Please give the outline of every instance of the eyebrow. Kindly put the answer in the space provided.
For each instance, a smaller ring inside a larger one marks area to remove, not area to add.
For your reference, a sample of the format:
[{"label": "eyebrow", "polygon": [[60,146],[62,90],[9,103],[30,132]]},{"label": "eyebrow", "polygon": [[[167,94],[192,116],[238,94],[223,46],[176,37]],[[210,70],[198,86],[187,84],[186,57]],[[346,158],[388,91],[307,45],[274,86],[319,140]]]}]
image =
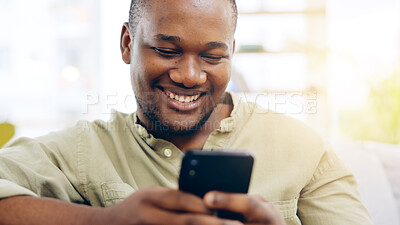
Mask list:
[{"label": "eyebrow", "polygon": [[222,48],[226,50],[227,48],[228,50],[228,46],[224,43],[220,42],[210,42],[205,45],[209,48]]},{"label": "eyebrow", "polygon": [[[181,42],[181,38],[177,36],[173,36],[164,34],[158,34],[154,36],[154,39],[157,40],[169,41],[176,42]],[[221,42],[210,42],[206,44],[207,49],[208,48],[219,48],[228,49],[228,47],[225,43]]]},{"label": "eyebrow", "polygon": [[177,36],[173,36],[162,34],[158,34],[154,36],[154,39],[157,40],[169,41],[180,42],[181,40],[181,38]]}]

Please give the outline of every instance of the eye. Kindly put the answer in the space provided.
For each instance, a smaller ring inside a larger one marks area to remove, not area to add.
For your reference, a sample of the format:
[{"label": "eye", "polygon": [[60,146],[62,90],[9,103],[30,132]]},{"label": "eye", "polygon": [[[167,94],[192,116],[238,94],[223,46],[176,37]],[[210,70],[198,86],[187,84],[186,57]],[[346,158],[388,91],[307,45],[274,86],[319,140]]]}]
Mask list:
[{"label": "eye", "polygon": [[205,55],[201,56],[204,60],[210,63],[216,63],[220,62],[223,58],[225,58],[224,56],[210,55]]},{"label": "eye", "polygon": [[176,50],[163,48],[151,47],[155,52],[164,57],[169,58],[177,56],[181,54],[182,53]]}]

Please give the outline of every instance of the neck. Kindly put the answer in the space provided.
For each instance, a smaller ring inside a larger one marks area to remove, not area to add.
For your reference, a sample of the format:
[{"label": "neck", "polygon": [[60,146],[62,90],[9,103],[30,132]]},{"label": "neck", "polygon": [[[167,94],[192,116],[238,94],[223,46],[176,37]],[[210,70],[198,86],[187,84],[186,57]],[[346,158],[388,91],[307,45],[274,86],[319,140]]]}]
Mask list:
[{"label": "neck", "polygon": [[214,131],[220,128],[220,122],[224,119],[230,116],[233,106],[228,104],[220,103],[214,110],[210,117],[206,122],[200,129],[193,133],[185,135],[173,135],[163,138],[169,141],[178,147],[183,152],[190,150],[201,150],[206,142],[210,134]]}]

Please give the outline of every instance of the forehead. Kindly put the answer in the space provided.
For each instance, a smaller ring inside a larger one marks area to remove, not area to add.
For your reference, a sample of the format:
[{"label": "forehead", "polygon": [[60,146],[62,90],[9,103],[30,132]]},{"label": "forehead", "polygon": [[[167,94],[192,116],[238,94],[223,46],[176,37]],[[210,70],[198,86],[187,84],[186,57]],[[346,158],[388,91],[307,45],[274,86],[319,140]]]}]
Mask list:
[{"label": "forehead", "polygon": [[146,7],[145,18],[142,19],[142,24],[147,31],[155,31],[159,33],[171,34],[171,32],[175,34],[195,34],[204,36],[205,35],[217,35],[222,36],[219,38],[233,38],[234,28],[234,23],[232,6],[229,0],[150,0],[148,6]]}]

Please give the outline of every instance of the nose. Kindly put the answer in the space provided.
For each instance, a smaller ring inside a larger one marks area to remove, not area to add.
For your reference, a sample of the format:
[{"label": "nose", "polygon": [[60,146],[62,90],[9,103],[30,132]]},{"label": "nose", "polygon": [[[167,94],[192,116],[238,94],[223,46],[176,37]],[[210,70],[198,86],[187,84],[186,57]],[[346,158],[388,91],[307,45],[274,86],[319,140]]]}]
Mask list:
[{"label": "nose", "polygon": [[182,84],[186,87],[188,87],[188,88],[204,84],[205,83],[207,78],[207,74],[203,71],[202,70],[199,62],[198,61],[197,57],[193,56],[190,56],[177,62],[177,66],[176,68],[171,70],[169,74],[172,81]]}]

